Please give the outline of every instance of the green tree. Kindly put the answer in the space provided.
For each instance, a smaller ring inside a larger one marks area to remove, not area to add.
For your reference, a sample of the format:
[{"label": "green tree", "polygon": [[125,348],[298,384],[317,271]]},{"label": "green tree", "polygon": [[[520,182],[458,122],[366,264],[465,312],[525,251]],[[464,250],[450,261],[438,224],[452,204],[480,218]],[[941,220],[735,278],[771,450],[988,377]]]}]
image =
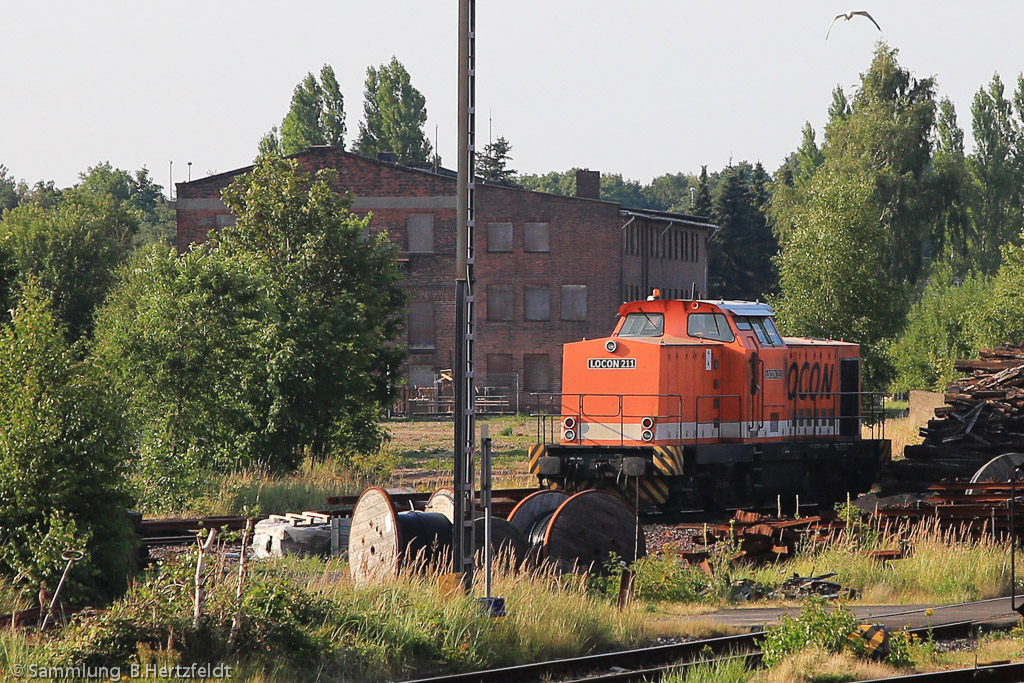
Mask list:
[{"label": "green tree", "polygon": [[777,244],[763,212],[768,200],[767,175],[759,162],[753,169],[745,164],[727,168],[717,185],[712,207],[712,218],[719,228],[708,248],[709,296],[749,300],[762,299],[774,291],[776,284],[772,260],[777,251]]},{"label": "green tree", "polygon": [[575,192],[576,171],[580,169],[573,168],[563,173],[555,171],[540,175],[536,174],[526,174],[518,176],[517,181],[521,187],[534,191],[565,196],[573,196]]},{"label": "green tree", "polygon": [[978,245],[970,215],[971,199],[971,183],[964,148],[964,132],[958,125],[954,104],[945,98],[940,101],[936,123],[936,138],[932,160],[932,188],[935,194],[937,214],[931,237],[934,259],[949,264],[952,269],[951,277],[963,276],[973,267],[981,265],[975,254]]},{"label": "green tree", "polygon": [[30,281],[9,322],[0,326],[0,424],[0,516],[0,571],[33,590],[54,589],[65,564],[60,557],[65,550],[85,550],[85,559],[74,566],[63,596],[73,601],[112,595],[125,586],[132,536],[124,513],[131,502],[126,493],[124,478],[131,443],[122,418],[122,405],[107,389],[107,382],[91,364],[77,360],[79,353],[69,346],[49,304],[49,295]]},{"label": "green tree", "polygon": [[645,200],[644,207],[656,210],[669,211],[688,214],[693,212],[690,190],[691,186],[695,191],[697,184],[697,178],[691,174],[676,173],[674,174],[664,174],[653,179],[650,184],[643,189]]},{"label": "green tree", "polygon": [[279,393],[280,411],[276,417],[288,451],[320,457],[339,451],[365,452],[376,448],[382,436],[377,425],[378,414],[393,401],[405,351],[396,343],[404,330],[405,293],[401,288],[393,247],[384,235],[364,238],[368,220],[349,213],[350,199],[335,192],[337,174],[324,169],[313,176],[303,173],[295,162],[267,159],[224,191],[224,200],[238,218],[238,224],[219,233],[214,244],[228,256],[259,259],[275,288],[273,300],[280,319],[277,333],[281,347],[287,350],[273,366],[275,384]]},{"label": "green tree", "polygon": [[34,278],[41,289],[52,297],[55,313],[73,340],[89,333],[95,308],[102,302],[114,280],[114,270],[127,256],[138,225],[138,213],[117,202],[110,194],[75,188],[64,192],[58,206],[47,209],[29,201],[6,213],[0,225],[0,262],[8,266],[5,289],[9,302],[15,295],[16,289],[30,278]]},{"label": "green tree", "polygon": [[634,208],[647,208],[642,185],[637,181],[623,178],[622,174],[612,173],[610,174],[602,174],[600,181],[600,198],[607,201],[616,202],[625,207]]},{"label": "green tree", "polygon": [[5,210],[15,208],[18,204],[20,200],[17,182],[14,177],[9,174],[9,169],[0,163],[0,219]]},{"label": "green tree", "polygon": [[953,367],[957,359],[974,357],[978,353],[985,316],[983,309],[991,299],[992,277],[973,274],[964,277],[956,276],[952,263],[938,262],[921,296],[910,309],[905,330],[891,347],[890,354],[896,375],[891,388],[895,391],[919,390],[944,391],[946,385],[961,375]]},{"label": "green tree", "polygon": [[427,119],[425,97],[412,85],[409,73],[396,57],[392,57],[390,62],[377,68],[368,67],[364,93],[364,119],[359,124],[359,136],[355,145],[355,152],[372,158],[381,152],[393,152],[402,161],[427,163],[432,157],[432,146],[423,129]]},{"label": "green tree", "polygon": [[168,245],[172,244],[175,230],[175,216],[162,192],[162,187],[153,181],[148,169],[143,168],[133,173],[112,167],[109,162],[103,162],[79,174],[79,183],[65,193],[79,194],[84,193],[95,197],[110,196],[118,210],[135,216],[134,225],[128,224],[120,226],[133,232],[132,245],[136,248],[151,242],[155,242]]},{"label": "green tree", "polygon": [[[928,183],[935,108],[932,79],[916,80],[896,62],[897,51],[879,43],[870,68],[861,76],[861,86],[846,115],[832,118],[827,126],[821,161],[810,176],[801,171],[792,187],[776,184],[770,215],[782,248],[779,261],[781,292],[778,315],[788,333],[842,338],[862,344],[869,382],[882,387],[889,371],[883,340],[895,337],[903,325],[909,290],[923,273],[935,200]],[[801,169],[811,167],[813,137],[805,130]]]},{"label": "green tree", "polygon": [[513,185],[517,171],[508,167],[510,160],[511,145],[504,136],[499,136],[495,142],[486,144],[482,155],[477,159],[475,164],[476,172],[480,177],[489,182],[506,185]]},{"label": "green tree", "polygon": [[121,271],[122,279],[97,317],[94,353],[129,400],[130,416],[139,436],[140,461],[137,468],[140,499],[157,506],[182,506],[210,471],[222,472],[253,468],[284,469],[295,463],[276,461],[271,421],[275,398],[268,369],[272,361],[274,311],[255,264],[225,259],[216,249],[197,247],[179,257],[173,250],[155,246],[140,253]]},{"label": "green tree", "polygon": [[[985,272],[994,272],[998,266],[1001,246],[1016,239],[1024,225],[1022,210],[1024,174],[1024,143],[1021,136],[1021,112],[1015,117],[1012,103],[1006,98],[1003,84],[997,73],[988,86],[979,90],[972,103],[972,127],[976,146],[966,162],[973,186],[973,195],[970,212],[977,236],[978,263]],[[1016,101],[1024,100],[1024,81],[1020,81]]]},{"label": "green tree", "polygon": [[298,153],[312,146],[321,145],[330,145],[343,148],[346,131],[344,104],[344,98],[332,67],[325,63],[321,69],[319,81],[311,72],[294,88],[289,110],[284,118],[280,127],[275,126],[259,141],[258,150],[259,155],[289,155]]},{"label": "green tree", "polygon": [[177,258],[171,251],[146,251],[122,271],[122,279],[97,321],[96,354],[131,397],[132,415],[139,431],[147,491],[173,493],[173,503],[182,504],[204,472],[259,468],[278,471],[294,468],[303,458],[374,451],[380,444],[379,415],[392,402],[404,352],[399,345],[405,302],[392,246],[385,236],[363,237],[368,221],[348,213],[349,199],[337,193],[335,171],[303,172],[295,160],[261,156],[250,174],[239,178],[223,194],[239,223],[216,234],[210,243]]},{"label": "green tree", "polygon": [[693,213],[698,216],[711,217],[713,212],[711,189],[706,165],[702,166],[698,181],[695,201],[693,207]]},{"label": "green tree", "polygon": [[[796,210],[799,220],[790,222],[788,236],[778,260],[781,296],[773,302],[783,331],[789,335],[843,339],[861,344],[867,386],[883,386],[888,377],[887,359],[883,351],[885,339],[894,336],[902,324],[906,290],[886,274],[883,250],[887,238],[874,201],[874,179],[864,169],[834,166],[827,161],[807,186],[812,199]],[[793,220],[776,206],[778,220]]]}]

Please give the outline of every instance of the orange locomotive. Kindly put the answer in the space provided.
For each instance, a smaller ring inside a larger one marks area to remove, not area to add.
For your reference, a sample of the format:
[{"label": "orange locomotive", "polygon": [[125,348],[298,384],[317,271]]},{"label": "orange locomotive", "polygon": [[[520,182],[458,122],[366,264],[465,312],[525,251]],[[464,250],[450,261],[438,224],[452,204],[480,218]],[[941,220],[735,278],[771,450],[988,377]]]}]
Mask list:
[{"label": "orange locomotive", "polygon": [[563,358],[563,393],[550,398],[553,414],[541,417],[541,439],[530,450],[530,468],[542,484],[571,491],[612,486],[643,509],[672,509],[700,503],[704,506],[774,502],[777,495],[801,495],[805,501],[827,502],[869,490],[879,466],[890,458],[890,442],[882,438],[862,438],[859,345],[837,341],[781,337],[774,326],[772,307],[761,303],[727,301],[665,300],[655,296],[620,306],[618,323],[611,337],[565,344]]}]

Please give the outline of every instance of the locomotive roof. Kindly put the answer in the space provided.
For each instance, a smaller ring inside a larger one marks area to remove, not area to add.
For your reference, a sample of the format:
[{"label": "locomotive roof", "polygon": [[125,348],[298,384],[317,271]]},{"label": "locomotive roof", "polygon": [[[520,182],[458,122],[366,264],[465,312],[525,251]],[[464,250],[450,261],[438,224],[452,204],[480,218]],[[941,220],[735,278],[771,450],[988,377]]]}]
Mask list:
[{"label": "locomotive roof", "polygon": [[720,301],[703,301],[706,303],[714,305],[735,315],[743,316],[762,317],[774,317],[774,311],[772,307],[766,303],[743,301]]}]

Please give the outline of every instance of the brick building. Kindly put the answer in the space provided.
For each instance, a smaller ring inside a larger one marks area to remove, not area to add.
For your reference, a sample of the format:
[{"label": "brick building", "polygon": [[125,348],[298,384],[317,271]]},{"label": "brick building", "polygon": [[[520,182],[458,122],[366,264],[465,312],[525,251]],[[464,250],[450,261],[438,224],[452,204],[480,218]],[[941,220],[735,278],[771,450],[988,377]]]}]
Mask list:
[{"label": "brick building", "polygon": [[[599,199],[599,173],[581,170],[577,178],[577,197],[565,197],[479,182],[475,190],[477,327],[476,363],[479,386],[518,386],[527,391],[557,391],[560,384],[562,343],[605,335],[611,330],[619,303],[644,297],[656,286],[668,297],[700,296],[706,292],[706,242],[713,227],[706,219],[678,214],[630,209]],[[313,147],[295,156],[307,169],[334,168],[339,172],[339,190],[354,194],[353,212],[372,212],[371,231],[385,231],[396,245],[410,296],[407,374],[412,385],[432,384],[439,369],[453,366],[456,181],[454,175],[361,156],[330,147]],[[220,191],[247,167],[177,185],[177,246],[180,251],[206,240],[208,233],[235,221],[220,198]]]}]

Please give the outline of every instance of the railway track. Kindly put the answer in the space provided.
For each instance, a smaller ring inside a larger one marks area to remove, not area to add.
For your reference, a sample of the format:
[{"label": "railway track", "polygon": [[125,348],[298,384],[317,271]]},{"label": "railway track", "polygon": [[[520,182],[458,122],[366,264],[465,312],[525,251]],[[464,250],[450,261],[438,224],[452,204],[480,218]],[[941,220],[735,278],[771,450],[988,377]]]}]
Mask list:
[{"label": "railway track", "polygon": [[[652,681],[672,671],[728,659],[742,658],[748,667],[757,666],[763,657],[757,643],[768,633],[765,629],[745,634],[598,654],[457,674],[411,680],[404,683],[495,683],[558,680],[563,683],[628,682]],[[936,639],[949,639],[970,636],[991,619],[982,618],[933,624],[927,627],[904,629],[909,633]],[[934,681],[966,680],[1018,681],[1022,678],[959,678],[935,678]],[[889,617],[920,613],[925,613],[925,608],[889,614]],[[961,607],[986,604],[992,600],[948,606]],[[981,671],[997,670],[1002,664],[977,668]],[[906,678],[928,682],[929,678]],[[1011,669],[999,675],[1010,675]],[[1008,666],[1024,668],[1023,664]],[[932,674],[916,674],[924,677]]]}]

